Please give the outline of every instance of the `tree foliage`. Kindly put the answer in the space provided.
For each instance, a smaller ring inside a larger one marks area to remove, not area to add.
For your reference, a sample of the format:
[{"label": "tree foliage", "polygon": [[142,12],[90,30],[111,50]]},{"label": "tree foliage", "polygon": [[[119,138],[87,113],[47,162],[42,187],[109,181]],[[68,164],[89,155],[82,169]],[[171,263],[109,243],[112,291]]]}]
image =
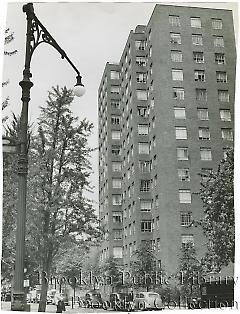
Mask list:
[{"label": "tree foliage", "polygon": [[209,241],[208,252],[205,258],[205,264],[209,266],[210,271],[212,267],[216,270],[220,270],[223,265],[227,266],[230,262],[234,262],[235,237],[234,228],[234,156],[233,149],[229,148],[226,154],[226,158],[221,161],[217,171],[209,174],[206,183],[202,183],[202,186],[200,190],[200,196],[202,200],[204,209],[204,218],[199,222],[202,228]]}]

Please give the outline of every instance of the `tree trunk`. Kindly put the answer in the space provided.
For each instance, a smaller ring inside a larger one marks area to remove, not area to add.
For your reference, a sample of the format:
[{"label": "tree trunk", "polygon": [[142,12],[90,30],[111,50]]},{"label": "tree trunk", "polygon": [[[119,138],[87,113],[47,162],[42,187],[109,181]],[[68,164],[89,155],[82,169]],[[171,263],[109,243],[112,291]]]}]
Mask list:
[{"label": "tree trunk", "polygon": [[41,291],[40,301],[39,303],[38,312],[45,312],[46,310],[47,295],[48,287],[48,279],[43,276],[45,278],[42,278]]}]

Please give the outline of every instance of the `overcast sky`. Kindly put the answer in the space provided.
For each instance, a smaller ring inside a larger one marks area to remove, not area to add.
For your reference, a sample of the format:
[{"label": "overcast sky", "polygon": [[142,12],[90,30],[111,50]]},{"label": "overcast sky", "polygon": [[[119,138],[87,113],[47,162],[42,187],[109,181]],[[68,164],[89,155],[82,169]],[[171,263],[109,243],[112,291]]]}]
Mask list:
[{"label": "overcast sky", "polygon": [[[156,3],[114,3],[54,2],[46,2],[44,3],[34,3],[35,13],[39,19],[67,54],[80,71],[87,91],[83,98],[75,98],[71,109],[81,119],[85,117],[95,124],[94,133],[89,142],[91,147],[97,147],[98,134],[97,107],[97,91],[106,62],[118,62],[124,47],[130,31],[140,24],[147,24]],[[75,73],[66,60],[62,60],[57,51],[49,45],[43,43],[34,52],[31,65],[32,79],[34,85],[31,91],[31,100],[29,108],[30,121],[35,123],[39,113],[39,106],[43,106],[47,98],[47,92],[53,85],[66,86],[70,89],[75,83]],[[10,105],[6,113],[10,116],[12,111],[16,114],[20,113],[21,107],[21,89],[18,84],[22,77],[24,61],[26,24],[25,15],[22,11],[22,2],[7,4],[7,21],[5,27],[9,27],[14,32],[15,40],[6,48],[19,50],[15,56],[4,58],[3,78],[11,80],[9,85],[3,89],[3,96],[10,95]],[[214,3],[191,3],[191,6],[199,6],[230,9],[234,12],[235,23],[237,23],[237,3]],[[96,152],[93,157],[93,171],[92,182],[96,187],[93,197],[94,201],[98,201],[98,157]],[[189,5],[180,2],[177,5]]]}]

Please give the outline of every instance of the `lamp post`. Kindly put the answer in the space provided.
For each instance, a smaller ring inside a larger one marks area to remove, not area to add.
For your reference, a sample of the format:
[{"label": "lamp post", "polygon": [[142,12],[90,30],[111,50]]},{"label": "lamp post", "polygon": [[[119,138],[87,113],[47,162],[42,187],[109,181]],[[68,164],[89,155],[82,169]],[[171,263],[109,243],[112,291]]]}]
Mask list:
[{"label": "lamp post", "polygon": [[51,35],[35,15],[33,5],[31,2],[23,6],[23,12],[26,13],[27,21],[26,46],[25,59],[25,64],[23,72],[23,78],[19,84],[22,89],[22,109],[20,119],[20,124],[18,140],[18,179],[17,220],[16,243],[16,253],[14,275],[14,284],[11,307],[11,310],[23,311],[27,309],[24,288],[24,272],[25,238],[26,216],[26,197],[27,193],[28,149],[28,107],[30,99],[30,90],[33,85],[30,79],[32,76],[30,69],[31,59],[34,51],[40,43],[46,43],[54,47],[61,55],[62,59],[66,59],[77,74],[77,81],[73,90],[76,96],[82,96],[85,92],[85,88],[81,81],[81,76],[79,71]]}]

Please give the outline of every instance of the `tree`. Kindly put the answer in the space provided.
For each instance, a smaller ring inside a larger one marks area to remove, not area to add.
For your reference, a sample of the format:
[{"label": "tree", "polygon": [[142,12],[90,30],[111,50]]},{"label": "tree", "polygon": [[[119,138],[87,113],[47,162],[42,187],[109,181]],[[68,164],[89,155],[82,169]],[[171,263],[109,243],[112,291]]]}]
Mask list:
[{"label": "tree", "polygon": [[203,202],[204,214],[204,218],[200,221],[200,225],[203,229],[204,233],[207,237],[209,241],[208,252],[204,260],[209,265],[210,271],[212,267],[216,270],[220,270],[223,265],[227,266],[230,262],[234,262],[235,237],[234,230],[234,185],[233,181],[234,177],[234,156],[233,149],[230,147],[226,154],[226,158],[221,161],[217,171],[208,174],[206,183],[202,183],[200,191],[200,196]]},{"label": "tree", "polygon": [[[80,121],[73,115],[69,108],[73,98],[72,91],[65,88],[57,87],[50,91],[45,107],[41,107],[41,113],[38,123],[38,129],[37,134],[32,136],[29,154],[28,207],[27,214],[27,233],[26,237],[28,245],[33,248],[31,254],[37,258],[38,264],[38,269],[44,272],[44,276],[49,279],[54,270],[54,262],[60,250],[68,245],[73,246],[95,237],[96,233],[96,218],[91,201],[84,196],[84,191],[91,189],[89,178],[91,171],[91,166],[89,162],[89,157],[91,150],[87,145],[87,140],[91,132],[93,125],[86,120]],[[39,307],[38,311],[45,311],[46,307],[46,300],[48,285],[48,280],[43,280]]]},{"label": "tree", "polygon": [[109,257],[107,261],[104,264],[102,268],[102,272],[105,276],[106,279],[104,283],[110,285],[112,292],[116,292],[117,291],[123,286],[122,283],[122,271],[119,265],[113,257]]}]

